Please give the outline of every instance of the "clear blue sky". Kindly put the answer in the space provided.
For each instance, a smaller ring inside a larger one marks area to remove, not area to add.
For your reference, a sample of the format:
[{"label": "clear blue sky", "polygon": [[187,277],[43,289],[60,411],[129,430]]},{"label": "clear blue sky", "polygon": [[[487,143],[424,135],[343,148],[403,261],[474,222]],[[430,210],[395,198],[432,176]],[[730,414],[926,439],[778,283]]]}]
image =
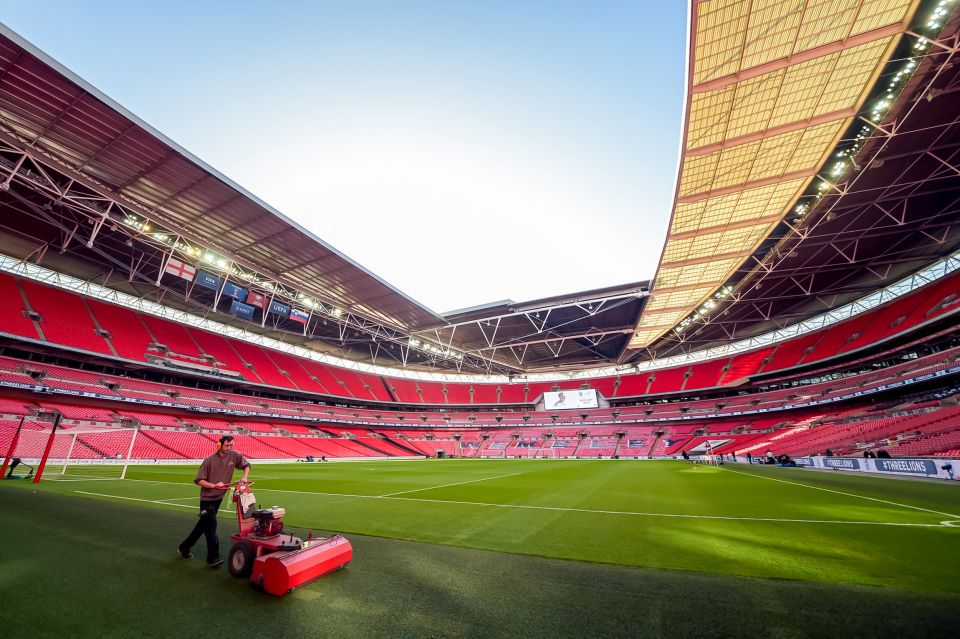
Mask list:
[{"label": "clear blue sky", "polygon": [[662,246],[672,202],[681,129],[687,2],[471,2],[210,3],[4,2],[0,20],[172,139],[407,294],[440,312],[511,297],[517,301],[652,278]]}]

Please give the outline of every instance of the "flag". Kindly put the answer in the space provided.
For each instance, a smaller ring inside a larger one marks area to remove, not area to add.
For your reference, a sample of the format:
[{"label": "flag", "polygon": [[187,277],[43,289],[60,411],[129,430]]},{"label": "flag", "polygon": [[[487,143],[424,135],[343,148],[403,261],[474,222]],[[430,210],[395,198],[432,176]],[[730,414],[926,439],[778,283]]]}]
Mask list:
[{"label": "flag", "polygon": [[246,301],[247,304],[257,307],[261,309],[264,309],[266,305],[266,298],[263,294],[252,291],[250,291],[247,296]]},{"label": "flag", "polygon": [[218,290],[222,283],[222,279],[215,275],[206,271],[200,270],[196,272],[196,285],[209,289]]},{"label": "flag", "polygon": [[289,317],[290,311],[290,306],[284,304],[277,301],[272,301],[268,308],[268,312],[278,314],[285,318]]},{"label": "flag", "polygon": [[296,322],[306,325],[308,321],[309,317],[308,313],[302,310],[294,308],[291,308],[289,315],[289,319]]},{"label": "flag", "polygon": [[189,281],[193,280],[197,270],[192,266],[184,262],[172,258],[168,259],[163,273],[168,273]]},{"label": "flag", "polygon": [[244,300],[247,296],[247,289],[244,288],[236,284],[227,282],[224,286],[222,294],[227,297],[233,298],[237,300]]},{"label": "flag", "polygon": [[244,319],[252,319],[254,307],[240,302],[236,300],[232,300],[230,307],[230,312],[231,314]]}]

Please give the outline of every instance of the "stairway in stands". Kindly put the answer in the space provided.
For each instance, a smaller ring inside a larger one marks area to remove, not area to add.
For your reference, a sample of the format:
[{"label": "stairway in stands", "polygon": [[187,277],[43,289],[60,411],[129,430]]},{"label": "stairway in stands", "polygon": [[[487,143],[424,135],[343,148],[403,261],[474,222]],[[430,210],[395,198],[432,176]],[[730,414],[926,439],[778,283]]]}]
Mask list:
[{"label": "stairway in stands", "polygon": [[410,447],[401,441],[397,441],[397,440],[383,434],[383,439],[387,442],[396,447],[409,452],[413,455],[419,456],[423,456],[423,452]]}]

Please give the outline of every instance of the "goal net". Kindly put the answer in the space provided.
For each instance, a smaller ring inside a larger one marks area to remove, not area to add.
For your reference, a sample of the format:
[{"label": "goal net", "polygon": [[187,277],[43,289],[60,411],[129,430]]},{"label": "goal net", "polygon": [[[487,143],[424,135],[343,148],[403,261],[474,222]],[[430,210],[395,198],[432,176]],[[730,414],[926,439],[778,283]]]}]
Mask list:
[{"label": "goal net", "polygon": [[0,452],[5,458],[3,479],[67,480],[124,479],[138,431],[134,428],[81,426],[66,427],[27,418],[22,422],[4,422],[0,429]]},{"label": "goal net", "polygon": [[705,465],[718,466],[720,462],[720,458],[719,455],[711,454],[705,454],[700,456],[700,462]]}]

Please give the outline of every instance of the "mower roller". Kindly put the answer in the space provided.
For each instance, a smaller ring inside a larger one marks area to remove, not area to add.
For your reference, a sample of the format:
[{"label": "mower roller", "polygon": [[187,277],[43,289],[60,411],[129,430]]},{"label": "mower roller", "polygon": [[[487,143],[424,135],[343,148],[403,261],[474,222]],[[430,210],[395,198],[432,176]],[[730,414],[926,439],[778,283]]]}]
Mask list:
[{"label": "mower roller", "polygon": [[326,574],[344,567],[352,560],[352,547],[349,541],[341,535],[325,538],[309,538],[305,540],[283,533],[283,518],[286,510],[277,506],[258,509],[251,488],[253,482],[234,484],[233,500],[236,504],[239,532],[229,537],[235,542],[228,556],[229,572],[236,577],[249,577],[254,586],[270,594],[281,596]]}]

